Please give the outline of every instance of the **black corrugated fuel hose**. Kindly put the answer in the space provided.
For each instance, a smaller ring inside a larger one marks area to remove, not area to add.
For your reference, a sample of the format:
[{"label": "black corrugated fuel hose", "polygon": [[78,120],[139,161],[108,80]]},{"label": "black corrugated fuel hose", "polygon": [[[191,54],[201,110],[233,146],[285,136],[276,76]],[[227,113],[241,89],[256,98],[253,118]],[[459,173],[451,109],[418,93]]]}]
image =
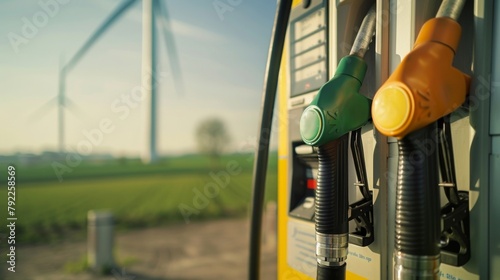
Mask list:
[{"label": "black corrugated fuel hose", "polygon": [[346,267],[345,260],[347,256],[348,240],[348,183],[347,179],[348,153],[348,145],[349,133],[338,139],[323,145],[319,147],[318,152],[319,166],[318,170],[317,187],[315,193],[315,212],[316,234],[317,245],[316,246],[316,254],[318,259],[317,274],[317,280],[345,279]]},{"label": "black corrugated fuel hose", "polygon": [[434,123],[428,126],[413,132],[398,141],[399,147],[398,177],[396,195],[395,262],[395,279],[439,279],[440,252],[439,244],[440,236],[440,205],[438,181],[438,148],[437,127]]},{"label": "black corrugated fuel hose", "polygon": [[255,153],[254,171],[253,175],[250,225],[250,235],[249,262],[248,279],[251,280],[259,279],[260,269],[260,253],[261,239],[262,217],[266,177],[272,121],[274,107],[276,96],[280,66],[285,40],[287,27],[292,5],[292,0],[280,0],[277,4],[277,9],[269,49],[267,65],[266,66],[262,105],[262,110],[259,130],[258,135],[258,146]]}]

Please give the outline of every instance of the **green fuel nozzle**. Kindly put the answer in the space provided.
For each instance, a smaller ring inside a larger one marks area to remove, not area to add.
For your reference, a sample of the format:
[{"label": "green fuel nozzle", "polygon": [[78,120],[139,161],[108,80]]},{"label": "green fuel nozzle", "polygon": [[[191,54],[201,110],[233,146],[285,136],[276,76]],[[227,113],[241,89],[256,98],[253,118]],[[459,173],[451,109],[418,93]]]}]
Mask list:
[{"label": "green fuel nozzle", "polygon": [[359,93],[367,68],[365,61],[361,58],[355,55],[350,55],[341,59],[333,78],[322,86],[316,96],[311,103],[304,111],[300,120],[300,133],[303,140],[307,145],[320,146],[329,142],[337,139],[343,135],[364,125],[371,117],[370,110],[371,104],[371,100]]},{"label": "green fuel nozzle", "polygon": [[300,131],[301,137],[306,144],[318,147],[318,161],[317,184],[315,195],[315,228],[317,271],[317,280],[338,279],[345,279],[349,237],[348,162],[348,145],[349,133],[363,126],[371,117],[370,109],[371,101],[359,92],[367,70],[367,65],[363,59],[375,32],[376,18],[376,8],[373,4],[364,18],[349,55],[341,59],[333,78],[322,86],[310,105],[303,112],[300,121]]}]

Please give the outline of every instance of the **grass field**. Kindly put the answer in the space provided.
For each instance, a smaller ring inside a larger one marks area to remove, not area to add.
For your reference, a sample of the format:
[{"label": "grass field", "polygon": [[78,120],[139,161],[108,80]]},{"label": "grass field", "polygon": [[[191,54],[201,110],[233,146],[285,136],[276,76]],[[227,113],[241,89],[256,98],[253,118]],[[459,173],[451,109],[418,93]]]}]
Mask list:
[{"label": "grass field", "polygon": [[[60,183],[49,163],[38,166],[26,166],[16,165],[16,226],[17,240],[22,243],[33,243],[48,242],[85,234],[87,211],[92,210],[108,209],[114,213],[118,230],[175,223],[185,223],[188,216],[189,221],[224,217],[245,216],[250,202],[253,161],[252,154],[224,155],[216,166],[203,156],[185,156],[166,159],[153,165],[144,165],[137,160],[117,160],[101,163],[84,163],[73,168],[71,172],[65,173]],[[276,200],[277,168],[277,156],[273,152],[270,159],[267,186],[266,200]],[[4,221],[7,215],[7,187],[1,187],[0,192],[0,219]],[[4,176],[0,180],[2,186],[6,186],[6,166],[2,166]],[[5,227],[0,233],[6,234]]]}]

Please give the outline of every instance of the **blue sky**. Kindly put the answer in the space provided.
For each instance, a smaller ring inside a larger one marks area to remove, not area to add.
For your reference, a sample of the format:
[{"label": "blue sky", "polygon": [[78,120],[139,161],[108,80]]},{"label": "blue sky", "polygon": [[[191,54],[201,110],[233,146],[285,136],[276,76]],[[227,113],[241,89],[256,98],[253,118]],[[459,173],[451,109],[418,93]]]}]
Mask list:
[{"label": "blue sky", "polygon": [[[263,79],[276,2],[272,0],[209,0],[205,1],[161,0],[166,2],[172,23],[186,92],[183,97],[176,94],[163,41],[159,39],[160,45],[159,71],[168,73],[159,82],[159,151],[163,154],[190,152],[196,147],[194,133],[197,124],[204,119],[215,116],[224,119],[232,138],[231,149],[239,150],[250,141],[254,141],[259,118]],[[34,16],[44,11],[38,1],[1,0],[0,6],[0,80],[2,87],[0,107],[0,153],[5,154],[17,151],[34,152],[57,149],[57,108],[53,107],[45,114],[30,118],[41,106],[57,95],[59,59],[62,53],[67,58],[71,57],[90,35],[121,2],[117,0],[99,1],[59,0],[58,9],[25,43],[18,46],[18,52],[9,39],[9,34],[22,35],[26,19],[33,24]],[[139,0],[91,49],[67,77],[66,94],[80,109],[79,113],[66,112],[66,143],[68,150],[76,150],[77,143],[85,138],[83,132],[98,128],[101,120],[106,117],[111,120],[114,128],[112,132],[104,135],[102,143],[94,147],[94,152],[108,152],[117,155],[138,156],[146,138],[142,134],[143,121],[140,106],[130,109],[130,114],[122,120],[111,108],[111,104],[141,85],[141,36],[142,6]],[[222,2],[232,8],[222,14],[218,14],[214,6]],[[58,0],[40,0],[45,3]]]}]

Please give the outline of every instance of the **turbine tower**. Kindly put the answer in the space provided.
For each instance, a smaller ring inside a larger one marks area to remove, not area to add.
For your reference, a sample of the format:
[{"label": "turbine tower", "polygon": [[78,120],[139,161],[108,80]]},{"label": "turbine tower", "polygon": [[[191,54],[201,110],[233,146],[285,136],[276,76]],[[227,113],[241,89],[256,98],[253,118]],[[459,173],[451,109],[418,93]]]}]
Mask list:
[{"label": "turbine tower", "polygon": [[142,106],[146,123],[144,134],[146,137],[145,146],[143,151],[141,157],[144,162],[149,163],[156,161],[158,157],[157,150],[157,145],[156,141],[157,137],[157,90],[156,86],[157,82],[156,77],[156,56],[156,41],[155,12],[158,8],[158,4],[157,0],[143,0],[142,36],[142,84],[143,96],[145,96]]},{"label": "turbine tower", "polygon": [[59,76],[59,90],[57,100],[58,98],[58,137],[59,153],[64,153],[64,145],[65,147],[64,140],[64,118],[65,96],[65,81],[64,60],[61,55],[60,63]]}]

